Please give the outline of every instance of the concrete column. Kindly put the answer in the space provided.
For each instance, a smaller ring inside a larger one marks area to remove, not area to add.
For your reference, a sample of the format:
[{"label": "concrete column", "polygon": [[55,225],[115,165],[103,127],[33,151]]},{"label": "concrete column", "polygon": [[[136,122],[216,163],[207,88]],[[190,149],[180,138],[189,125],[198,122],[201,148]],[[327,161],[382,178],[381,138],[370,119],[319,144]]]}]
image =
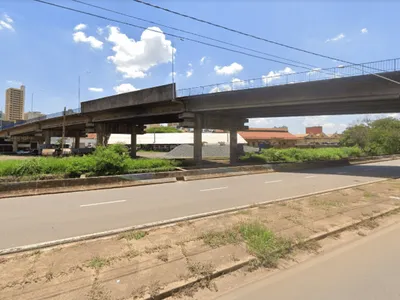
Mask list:
[{"label": "concrete column", "polygon": [[104,124],[98,123],[96,125],[95,123],[96,141],[96,147],[102,146],[106,146],[104,145],[105,137],[105,128]]},{"label": "concrete column", "polygon": [[13,143],[12,148],[13,152],[17,152],[18,150],[18,141],[17,140],[13,140]]},{"label": "concrete column", "polygon": [[80,147],[80,133],[77,133],[75,136],[75,140],[74,147],[75,149],[79,149]]},{"label": "concrete column", "polygon": [[202,125],[203,121],[202,119],[202,115],[196,114],[195,117],[194,137],[194,160],[197,166],[202,164]]},{"label": "concrete column", "polygon": [[230,164],[235,164],[237,161],[238,155],[238,153],[237,148],[238,150],[237,143],[237,129],[235,128],[231,128],[230,133]]},{"label": "concrete column", "polygon": [[43,131],[44,139],[45,139],[44,141],[45,145],[47,145],[51,144],[51,132],[47,130],[45,131]]},{"label": "concrete column", "polygon": [[136,152],[137,140],[136,127],[137,126],[133,126],[131,134],[131,147],[130,154],[132,158],[136,158]]}]

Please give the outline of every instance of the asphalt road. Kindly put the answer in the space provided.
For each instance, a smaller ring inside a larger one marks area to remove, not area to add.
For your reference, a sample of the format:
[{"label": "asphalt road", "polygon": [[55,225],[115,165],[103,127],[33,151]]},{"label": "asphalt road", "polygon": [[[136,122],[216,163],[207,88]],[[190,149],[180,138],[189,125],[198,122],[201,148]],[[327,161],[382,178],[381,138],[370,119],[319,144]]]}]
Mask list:
[{"label": "asphalt road", "polygon": [[3,199],[0,199],[0,249],[8,248],[49,241],[158,221],[264,201],[273,200],[362,183],[375,181],[379,179],[395,176],[400,177],[400,160],[369,164],[334,168],[320,169],[312,171],[289,173],[273,173],[174,183],[103,190]]},{"label": "asphalt road", "polygon": [[224,300],[262,300],[266,299],[293,300],[305,299],[310,300],[355,300],[359,299],[366,300],[396,300],[400,299],[400,247],[400,224],[397,223],[374,234],[333,251],[310,260],[291,269],[285,270],[276,274],[245,286],[231,291],[215,299]]}]

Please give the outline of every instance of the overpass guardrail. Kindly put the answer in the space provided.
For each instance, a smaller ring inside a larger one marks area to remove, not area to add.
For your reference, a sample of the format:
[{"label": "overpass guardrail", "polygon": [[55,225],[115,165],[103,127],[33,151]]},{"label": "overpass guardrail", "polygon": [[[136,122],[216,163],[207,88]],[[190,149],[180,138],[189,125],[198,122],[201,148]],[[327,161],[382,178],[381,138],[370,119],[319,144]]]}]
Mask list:
[{"label": "overpass guardrail", "polygon": [[[43,120],[51,119],[63,116],[64,112],[65,111],[60,111],[62,112],[58,112],[38,117],[26,120],[16,121],[16,122],[12,124],[8,124],[0,127],[0,130],[4,130],[7,129],[26,124],[28,124]],[[76,114],[80,114],[81,112],[81,108],[77,108],[75,109],[70,109],[66,110],[66,116],[74,115]]]},{"label": "overpass guardrail", "polygon": [[233,79],[231,82],[227,82],[177,90],[177,97],[182,97],[216,93],[223,92],[257,88],[298,83],[333,79],[338,78],[350,77],[364,75],[375,74],[387,72],[400,71],[400,58],[394,58],[396,59],[391,59],[352,65],[340,65],[336,67],[323,69],[319,68],[310,69],[309,71],[301,72],[297,72],[288,67],[285,68],[279,71],[270,71],[267,75],[257,78],[246,80]]}]

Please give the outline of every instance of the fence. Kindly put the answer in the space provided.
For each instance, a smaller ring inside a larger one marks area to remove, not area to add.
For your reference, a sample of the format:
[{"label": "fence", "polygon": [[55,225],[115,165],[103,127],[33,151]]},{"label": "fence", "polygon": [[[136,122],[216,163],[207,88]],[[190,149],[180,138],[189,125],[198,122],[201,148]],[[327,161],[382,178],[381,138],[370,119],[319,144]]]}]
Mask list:
[{"label": "fence", "polygon": [[177,96],[181,97],[215,93],[227,91],[231,91],[258,88],[280,85],[291,84],[305,82],[348,77],[397,71],[400,70],[400,58],[392,59],[366,63],[362,64],[346,65],[347,66],[340,65],[336,67],[324,69],[317,68],[304,72],[297,73],[288,67],[280,71],[272,72],[262,77],[248,80],[234,80],[230,82],[209,85],[177,90]]}]

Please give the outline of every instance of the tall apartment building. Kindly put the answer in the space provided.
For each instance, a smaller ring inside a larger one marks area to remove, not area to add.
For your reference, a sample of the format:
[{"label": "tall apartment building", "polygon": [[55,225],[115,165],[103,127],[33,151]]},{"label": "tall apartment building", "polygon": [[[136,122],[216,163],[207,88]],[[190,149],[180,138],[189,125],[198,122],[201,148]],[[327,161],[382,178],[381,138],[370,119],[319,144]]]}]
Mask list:
[{"label": "tall apartment building", "polygon": [[24,119],[24,115],[25,93],[25,86],[21,85],[20,89],[14,88],[8,88],[6,91],[6,98],[5,113],[4,120],[9,121],[23,120]]}]

